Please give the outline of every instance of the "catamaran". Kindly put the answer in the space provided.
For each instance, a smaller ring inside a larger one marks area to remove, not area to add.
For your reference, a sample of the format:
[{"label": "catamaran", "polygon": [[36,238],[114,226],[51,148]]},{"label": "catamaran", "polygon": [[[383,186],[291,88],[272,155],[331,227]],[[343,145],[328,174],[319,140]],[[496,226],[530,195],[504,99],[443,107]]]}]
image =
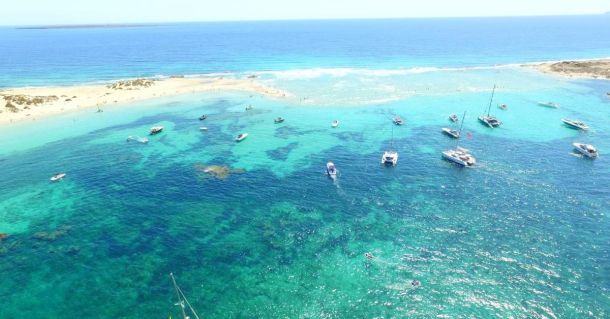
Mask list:
[{"label": "catamaran", "polygon": [[587,130],[589,129],[588,125],[581,121],[568,119],[562,119],[562,122],[566,124],[567,126],[581,130]]},{"label": "catamaran", "polygon": [[[381,164],[386,165],[390,165],[394,166],[397,164],[398,158],[398,152],[392,150],[388,150],[383,153],[383,154],[381,158]],[[393,126],[392,128],[392,132],[391,147],[393,146]]]},{"label": "catamaran", "polygon": [[451,137],[456,139],[460,137],[460,135],[459,131],[454,129],[448,128],[442,128],[442,132]]},{"label": "catamaran", "polygon": [[170,277],[172,280],[178,301],[175,305],[179,307],[180,307],[181,313],[183,319],[188,319],[192,318],[186,313],[189,312],[193,315],[195,319],[200,319],[200,318],[195,310],[189,302],[184,294],[177,284],[174,276],[173,273],[170,273]]},{"label": "catamaran", "polygon": [[578,143],[573,143],[574,149],[583,155],[589,158],[594,158],[598,157],[598,151],[594,146],[590,144]]},{"label": "catamaran", "polygon": [[[465,167],[469,167],[473,166],[476,162],[475,158],[467,149],[459,147],[459,139],[456,143],[456,148],[447,150],[442,153],[443,159],[450,161],[457,164]],[[462,120],[459,131],[457,133],[458,137],[460,135],[462,129],[466,113],[465,111]]]},{"label": "catamaran", "polygon": [[495,117],[490,115],[490,111],[495,91],[496,87],[496,85],[494,85],[489,103],[487,115],[482,115],[478,118],[481,123],[491,128],[499,127],[502,123]]}]

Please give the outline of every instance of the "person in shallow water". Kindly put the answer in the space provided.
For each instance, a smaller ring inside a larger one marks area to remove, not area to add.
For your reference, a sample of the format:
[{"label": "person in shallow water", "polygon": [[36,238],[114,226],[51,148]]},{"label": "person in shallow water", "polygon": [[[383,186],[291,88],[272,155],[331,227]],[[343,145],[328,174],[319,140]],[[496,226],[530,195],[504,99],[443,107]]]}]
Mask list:
[{"label": "person in shallow water", "polygon": [[412,286],[416,287],[420,286],[421,283],[417,280],[414,280],[411,282]]}]

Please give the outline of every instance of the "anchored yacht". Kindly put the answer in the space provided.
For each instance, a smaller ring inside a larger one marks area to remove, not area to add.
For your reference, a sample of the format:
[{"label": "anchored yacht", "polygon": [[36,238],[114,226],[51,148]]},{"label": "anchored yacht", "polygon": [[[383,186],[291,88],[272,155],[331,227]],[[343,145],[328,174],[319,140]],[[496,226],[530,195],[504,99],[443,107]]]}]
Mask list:
[{"label": "anchored yacht", "polygon": [[482,115],[478,117],[479,121],[483,124],[491,128],[495,128],[501,125],[503,123],[500,121],[495,117],[490,115],[490,111],[493,100],[494,95],[495,93],[496,85],[494,85],[491,96],[488,108],[488,111],[486,115]]},{"label": "anchored yacht", "polygon": [[581,121],[568,119],[562,119],[562,122],[568,126],[572,128],[578,129],[581,130],[587,130],[589,129],[588,125]]},{"label": "anchored yacht", "polygon": [[594,158],[598,157],[598,151],[594,146],[590,144],[578,143],[573,143],[574,149],[586,157],[590,158]]}]

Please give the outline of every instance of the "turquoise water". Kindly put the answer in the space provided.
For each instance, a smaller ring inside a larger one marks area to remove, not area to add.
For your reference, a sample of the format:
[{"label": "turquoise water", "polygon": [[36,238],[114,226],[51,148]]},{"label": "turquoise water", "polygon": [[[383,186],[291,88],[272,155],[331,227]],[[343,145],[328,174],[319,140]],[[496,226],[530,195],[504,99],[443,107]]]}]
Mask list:
[{"label": "turquoise water", "polygon": [[[64,115],[41,122],[0,129],[0,170],[5,173],[0,183],[0,232],[10,236],[0,241],[0,318],[109,318],[180,317],[168,273],[173,272],[189,300],[204,318],[607,318],[610,314],[610,205],[609,125],[610,103],[606,81],[568,80],[513,66],[431,69],[338,66],[331,68],[253,69],[263,83],[293,92],[296,97],[275,101],[257,95],[223,92],[178,96],[132,105],[108,107],[100,114],[89,111]],[[463,170],[441,159],[440,153],[456,143],[440,133],[440,127],[451,125],[447,114],[467,112],[464,130],[472,135],[460,142],[477,157],[477,167]],[[475,121],[485,110],[493,83],[499,84],[492,110],[505,124],[491,131]],[[571,144],[579,140],[597,145],[602,157],[589,161],[573,154]],[[145,145],[125,142],[127,135],[145,135],[149,127],[160,124],[167,128]],[[386,169],[378,164],[382,152],[391,145],[391,138],[400,155],[398,166]],[[228,165],[235,172],[221,180],[201,172],[205,165]],[[582,119],[593,128],[585,134],[565,127],[560,120],[565,117]],[[328,159],[336,163],[341,175],[335,184],[323,174]],[[60,170],[69,174],[61,183],[49,183],[49,177]],[[561,108],[551,109],[538,106],[537,101],[556,101]],[[407,124],[393,128],[391,117],[399,113]],[[242,131],[250,136],[238,144],[232,138]],[[329,127],[333,118],[342,121],[338,129]],[[501,102],[510,105],[506,112],[494,107]],[[363,256],[367,251],[377,256],[371,261]],[[280,115],[287,120],[281,124],[272,123]],[[204,113],[210,116],[202,123],[196,119]],[[201,124],[210,128],[207,132],[198,131]]]}]

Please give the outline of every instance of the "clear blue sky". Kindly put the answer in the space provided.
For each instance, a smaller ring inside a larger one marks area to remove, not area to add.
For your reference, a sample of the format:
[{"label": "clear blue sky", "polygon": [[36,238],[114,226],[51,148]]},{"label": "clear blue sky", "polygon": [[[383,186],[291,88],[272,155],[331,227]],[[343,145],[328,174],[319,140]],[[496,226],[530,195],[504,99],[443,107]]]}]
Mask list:
[{"label": "clear blue sky", "polygon": [[454,16],[507,16],[540,15],[594,14],[610,11],[610,0],[422,0],[301,0],[112,0],[3,0],[0,6],[0,25],[92,24],[97,23],[129,23],[199,21],[248,20],[355,18],[443,17]]}]

